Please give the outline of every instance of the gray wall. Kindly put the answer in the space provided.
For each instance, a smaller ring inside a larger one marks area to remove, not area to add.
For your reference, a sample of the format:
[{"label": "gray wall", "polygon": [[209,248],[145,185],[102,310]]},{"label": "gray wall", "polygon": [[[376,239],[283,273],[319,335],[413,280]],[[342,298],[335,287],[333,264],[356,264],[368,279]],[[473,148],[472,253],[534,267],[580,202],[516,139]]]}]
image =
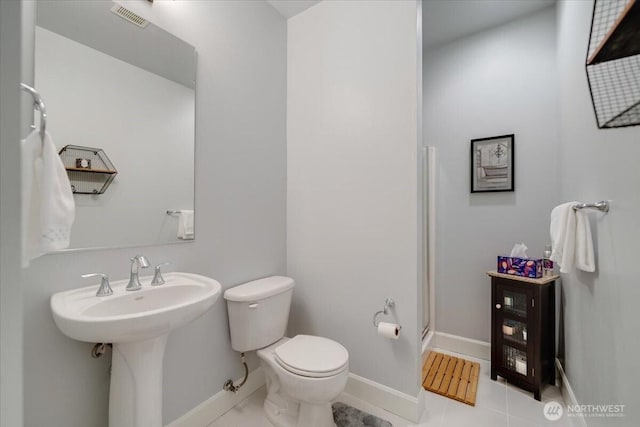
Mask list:
[{"label": "gray wall", "polygon": [[0,252],[0,427],[22,426],[23,399],[22,362],[22,312],[20,280],[20,251],[15,249],[20,247],[20,163],[21,107],[21,100],[25,100],[25,111],[30,111],[31,107],[26,104],[29,100],[29,96],[20,94],[19,84],[23,77],[21,73],[21,45],[23,38],[20,31],[22,19],[29,19],[29,11],[23,11],[21,2],[2,2],[0,6]]},{"label": "gray wall", "polygon": [[[285,273],[286,195],[285,113],[286,105],[286,22],[275,10],[262,1],[158,2],[152,5],[135,1],[125,4],[129,8],[195,46],[198,53],[198,71],[196,105],[196,204],[198,233],[195,243],[164,246],[79,252],[49,255],[35,261],[23,274],[24,312],[25,426],[94,427],[106,426],[110,358],[90,359],[91,345],[74,341],[63,336],[54,325],[49,308],[49,296],[56,291],[88,285],[78,275],[96,271],[109,273],[113,280],[127,278],[130,256],[142,252],[153,263],[172,261],[171,270],[193,272],[217,278],[225,288],[259,277]],[[164,363],[164,423],[170,422],[221,390],[224,379],[241,377],[239,355],[231,351],[225,306],[222,299],[205,315],[193,323],[172,333],[167,344]]]},{"label": "gray wall", "polygon": [[560,172],[562,201],[579,200],[590,202],[606,199],[611,200],[611,211],[607,214],[591,211],[590,218],[596,253],[597,272],[563,275],[563,305],[565,346],[564,356],[565,370],[580,404],[625,404],[625,417],[620,419],[595,418],[587,419],[589,426],[640,426],[640,396],[637,391],[637,358],[640,348],[638,336],[640,289],[638,275],[638,243],[640,239],[638,216],[640,209],[640,173],[637,165],[640,154],[640,126],[598,131],[589,95],[584,67],[593,1],[563,1],[558,4],[559,28],[558,60],[560,67],[560,103],[561,167]]},{"label": "gray wall", "polygon": [[[508,255],[515,242],[526,242],[529,257],[541,257],[544,245],[549,244],[549,212],[558,202],[557,171],[556,44],[555,9],[547,9],[501,26],[424,51],[424,145],[437,148],[436,253],[436,330],[477,340],[490,341],[490,283],[485,271],[496,269],[496,255]],[[515,192],[470,194],[470,139],[515,133]]]},{"label": "gray wall", "polygon": [[[413,396],[418,395],[421,289],[419,285],[421,237],[418,200],[418,101],[419,70],[416,19],[417,3],[413,1],[369,1],[341,2],[325,1],[288,20],[287,153],[287,271],[297,282],[292,308],[290,327],[292,333],[310,333],[333,338],[349,350],[351,372]],[[372,324],[372,314],[381,309],[387,296],[396,300],[395,310],[382,320],[400,323],[403,327],[400,338],[396,342],[379,336]]]}]

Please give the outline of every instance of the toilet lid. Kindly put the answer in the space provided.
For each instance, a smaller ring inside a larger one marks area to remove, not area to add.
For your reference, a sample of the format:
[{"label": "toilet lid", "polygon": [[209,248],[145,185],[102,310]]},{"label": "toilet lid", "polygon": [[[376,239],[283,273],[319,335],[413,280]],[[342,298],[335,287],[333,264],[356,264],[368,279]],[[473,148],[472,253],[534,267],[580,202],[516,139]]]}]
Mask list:
[{"label": "toilet lid", "polygon": [[275,349],[275,358],[282,367],[290,372],[309,377],[326,377],[334,375],[342,371],[348,362],[348,352],[342,345],[332,340],[321,337],[305,335],[297,335]]}]

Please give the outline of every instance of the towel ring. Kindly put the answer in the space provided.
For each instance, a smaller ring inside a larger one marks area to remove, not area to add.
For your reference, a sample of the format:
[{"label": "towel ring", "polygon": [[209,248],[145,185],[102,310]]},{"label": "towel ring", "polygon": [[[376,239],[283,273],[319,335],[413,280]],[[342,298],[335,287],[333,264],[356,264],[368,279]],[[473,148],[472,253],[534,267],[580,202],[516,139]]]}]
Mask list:
[{"label": "towel ring", "polygon": [[23,83],[20,83],[21,89],[28,93],[32,96],[34,103],[34,108],[40,112],[40,131],[39,131],[42,141],[44,142],[45,135],[46,129],[46,123],[47,115],[45,103],[40,95],[34,88]]}]

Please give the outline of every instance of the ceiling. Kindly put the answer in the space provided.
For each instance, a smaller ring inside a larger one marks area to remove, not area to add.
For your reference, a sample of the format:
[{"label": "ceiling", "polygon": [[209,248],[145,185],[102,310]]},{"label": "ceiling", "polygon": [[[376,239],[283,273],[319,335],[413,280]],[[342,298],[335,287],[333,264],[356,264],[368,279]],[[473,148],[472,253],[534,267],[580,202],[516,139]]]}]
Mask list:
[{"label": "ceiling", "polygon": [[266,0],[270,5],[274,7],[277,11],[287,19],[300,13],[314,5],[320,2],[320,0]]},{"label": "ceiling", "polygon": [[[428,48],[458,39],[502,24],[550,6],[557,0],[423,0],[423,47]],[[283,16],[287,19],[300,13],[320,2],[322,0],[265,0]],[[341,0],[345,1],[358,1],[356,0]]]},{"label": "ceiling", "polygon": [[458,39],[510,21],[555,4],[555,0],[423,0],[423,48],[428,48]]}]

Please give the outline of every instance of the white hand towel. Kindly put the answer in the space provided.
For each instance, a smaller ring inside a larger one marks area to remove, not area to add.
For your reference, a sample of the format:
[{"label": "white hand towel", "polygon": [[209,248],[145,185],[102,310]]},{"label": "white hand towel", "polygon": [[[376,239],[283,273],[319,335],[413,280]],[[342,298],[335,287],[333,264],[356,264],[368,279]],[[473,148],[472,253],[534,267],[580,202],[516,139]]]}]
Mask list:
[{"label": "white hand towel", "polygon": [[188,240],[194,239],[194,210],[181,210],[179,215],[178,228],[178,234],[177,236],[179,239]]},{"label": "white hand towel", "polygon": [[551,213],[550,232],[552,247],[552,252],[550,259],[559,264],[561,273],[569,273],[574,269],[575,251],[575,240],[576,218],[575,213],[572,208],[578,202],[568,202],[555,207]]},{"label": "white hand towel", "polygon": [[23,213],[22,234],[22,267],[28,267],[29,261],[49,252],[65,248],[69,246],[71,229],[75,216],[75,204],[73,195],[66,171],[49,134],[45,133],[44,142],[40,136],[39,131],[35,130],[22,142],[22,209]]},{"label": "white hand towel", "polygon": [[560,205],[554,208],[551,213],[551,220],[550,231],[552,246],[552,253],[550,259],[559,264],[561,273],[570,273],[576,267],[584,271],[591,272],[595,271],[595,267],[593,245],[589,221],[587,213],[580,210],[574,212],[573,207],[579,202],[569,202]]},{"label": "white hand towel", "polygon": [[590,224],[588,213],[583,209],[576,211],[576,237],[575,260],[575,267],[583,271],[590,272],[594,272],[595,270],[594,250]]}]

